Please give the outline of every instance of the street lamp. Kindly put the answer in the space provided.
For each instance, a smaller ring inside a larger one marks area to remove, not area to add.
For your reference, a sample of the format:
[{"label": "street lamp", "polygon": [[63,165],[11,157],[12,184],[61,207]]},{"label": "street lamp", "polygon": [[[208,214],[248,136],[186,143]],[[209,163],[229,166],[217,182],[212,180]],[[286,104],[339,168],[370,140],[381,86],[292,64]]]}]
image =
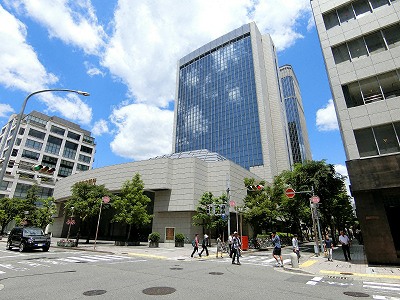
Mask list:
[{"label": "street lamp", "polygon": [[57,92],[55,91],[69,92],[76,93],[80,95],[86,96],[90,96],[91,95],[87,92],[82,91],[67,89],[46,89],[42,90],[36,91],[27,96],[24,101],[20,112],[17,117],[17,120],[14,132],[10,141],[10,145],[6,151],[5,156],[3,161],[3,165],[0,172],[0,185],[1,185],[4,179],[4,174],[5,176],[7,166],[8,166],[13,147],[14,145],[20,124],[23,117],[24,112],[28,99],[32,96],[36,94],[47,92]]}]

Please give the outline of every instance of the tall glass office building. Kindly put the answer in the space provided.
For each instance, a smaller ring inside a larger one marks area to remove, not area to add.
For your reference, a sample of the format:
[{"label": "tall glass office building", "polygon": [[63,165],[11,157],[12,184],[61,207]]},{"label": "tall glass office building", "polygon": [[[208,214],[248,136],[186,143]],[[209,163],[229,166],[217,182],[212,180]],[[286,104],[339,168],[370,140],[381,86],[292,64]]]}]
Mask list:
[{"label": "tall glass office building", "polygon": [[291,65],[285,65],[280,67],[280,74],[287,119],[293,163],[302,163],[307,160],[311,160],[312,158],[306,125],[305,115],[299,85],[296,76]]},{"label": "tall glass office building", "polygon": [[182,58],[178,63],[177,86],[177,96],[175,108],[175,118],[173,151],[178,152],[205,149],[216,152],[243,167],[252,171],[261,177],[270,180],[281,171],[290,169],[290,159],[284,109],[279,79],[279,72],[276,55],[275,48],[269,35],[261,35],[254,22],[239,28],[211,42]]}]

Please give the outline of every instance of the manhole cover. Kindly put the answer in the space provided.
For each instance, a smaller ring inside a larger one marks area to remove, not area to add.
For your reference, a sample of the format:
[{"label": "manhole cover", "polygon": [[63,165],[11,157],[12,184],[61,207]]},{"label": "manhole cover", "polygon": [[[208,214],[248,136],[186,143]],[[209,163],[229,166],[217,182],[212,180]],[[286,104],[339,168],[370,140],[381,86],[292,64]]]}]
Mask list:
[{"label": "manhole cover", "polygon": [[176,290],[175,288],[167,287],[153,287],[142,290],[144,291],[142,292],[147,295],[166,295],[174,293]]},{"label": "manhole cover", "polygon": [[348,296],[355,297],[369,297],[369,295],[365,293],[359,292],[344,292],[343,294]]},{"label": "manhole cover", "polygon": [[176,260],[185,260],[185,258],[179,258]]},{"label": "manhole cover", "polygon": [[222,275],[225,273],[219,272],[211,272],[208,274],[213,275]]},{"label": "manhole cover", "polygon": [[339,274],[346,275],[353,275],[353,273],[349,272],[342,272]]},{"label": "manhole cover", "polygon": [[183,268],[177,267],[174,267],[170,268],[170,270],[183,270]]},{"label": "manhole cover", "polygon": [[91,291],[87,291],[83,293],[83,295],[88,296],[92,296],[101,295],[106,293],[106,290],[89,290]]}]

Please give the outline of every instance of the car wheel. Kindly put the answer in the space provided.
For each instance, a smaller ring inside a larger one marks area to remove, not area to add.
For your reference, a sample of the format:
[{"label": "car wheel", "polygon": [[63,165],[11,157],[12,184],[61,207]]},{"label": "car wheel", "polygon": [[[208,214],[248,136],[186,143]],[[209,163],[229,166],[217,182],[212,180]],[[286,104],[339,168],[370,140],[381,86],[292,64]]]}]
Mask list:
[{"label": "car wheel", "polygon": [[25,250],[25,245],[22,241],[19,246],[19,251],[22,252]]},{"label": "car wheel", "polygon": [[8,241],[6,245],[6,249],[9,250],[13,249],[12,248],[11,243]]},{"label": "car wheel", "polygon": [[45,252],[49,251],[49,247],[43,247],[43,251]]}]

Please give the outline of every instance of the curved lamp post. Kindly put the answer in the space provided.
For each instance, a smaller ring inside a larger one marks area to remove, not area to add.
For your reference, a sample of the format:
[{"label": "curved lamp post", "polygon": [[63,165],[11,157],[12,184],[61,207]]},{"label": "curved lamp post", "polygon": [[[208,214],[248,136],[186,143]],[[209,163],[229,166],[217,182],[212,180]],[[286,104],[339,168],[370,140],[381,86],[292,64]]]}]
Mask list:
[{"label": "curved lamp post", "polygon": [[58,91],[65,92],[70,92],[85,96],[89,96],[91,95],[87,92],[82,91],[67,89],[46,89],[42,90],[36,91],[27,96],[24,101],[20,112],[17,117],[17,121],[16,123],[15,130],[10,141],[10,144],[7,150],[6,149],[5,157],[3,161],[3,165],[0,172],[0,185],[2,184],[6,171],[12,151],[18,132],[19,127],[22,119],[27,102],[31,96],[35,95],[36,94],[47,92],[54,92]]}]

